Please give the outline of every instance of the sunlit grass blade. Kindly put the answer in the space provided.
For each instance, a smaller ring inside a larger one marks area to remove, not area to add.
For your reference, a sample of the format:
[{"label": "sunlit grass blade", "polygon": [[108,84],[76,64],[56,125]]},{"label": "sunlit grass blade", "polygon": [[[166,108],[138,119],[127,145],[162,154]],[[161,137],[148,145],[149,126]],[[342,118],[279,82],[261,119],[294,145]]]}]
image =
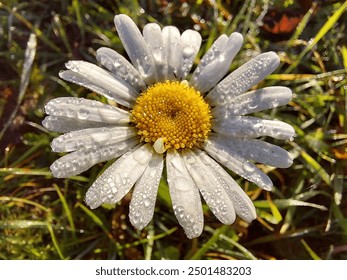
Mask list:
[{"label": "sunlit grass blade", "polygon": [[0,223],[0,229],[19,229],[34,228],[41,227],[39,228],[45,227],[47,226],[47,222],[43,221],[27,220],[9,220],[5,221],[1,220]]},{"label": "sunlit grass blade", "polygon": [[330,186],[331,184],[330,176],[329,175],[324,169],[316,160],[303,150],[300,153],[302,157],[313,171],[317,173],[326,184]]},{"label": "sunlit grass blade", "polygon": [[74,221],[71,210],[70,209],[64,196],[60,190],[60,188],[55,184],[53,184],[53,186],[56,191],[63,206],[65,213],[70,225],[71,229],[72,232],[74,233],[76,229],[75,228]]},{"label": "sunlit grass blade", "polygon": [[303,246],[304,246],[306,250],[309,254],[313,260],[321,260],[321,259],[312,249],[306,242],[304,239],[301,239],[300,241]]},{"label": "sunlit grass blade", "polygon": [[221,234],[220,238],[223,240],[224,240],[229,243],[240,251],[246,258],[246,259],[253,260],[257,260],[257,259],[252,253],[239,243],[231,238],[228,237],[222,234]]},{"label": "sunlit grass blade", "polygon": [[346,10],[347,8],[347,1],[345,1],[329,18],[318,32],[315,37],[311,40],[307,46],[299,55],[296,59],[294,63],[288,67],[288,69],[284,72],[289,73],[298,66],[304,56],[315,47],[317,43],[325,36],[327,32],[329,32],[334,25],[339,19]]},{"label": "sunlit grass blade", "polygon": [[77,24],[80,29],[83,38],[84,32],[84,26],[81,14],[80,3],[79,5],[79,0],[73,0],[72,2],[72,6],[74,10],[76,16],[77,22]]},{"label": "sunlit grass blade", "polygon": [[60,259],[64,260],[65,258],[63,254],[59,245],[59,243],[56,237],[53,229],[51,225],[52,224],[47,223],[47,228],[51,236],[52,242],[60,258]]},{"label": "sunlit grass blade", "polygon": [[156,240],[161,239],[169,235],[170,235],[177,230],[177,227],[173,227],[175,228],[172,228],[163,233],[158,234],[146,239],[143,239],[136,241],[135,242],[122,245],[119,246],[119,249],[128,248],[134,247],[143,244],[150,244],[148,243]]},{"label": "sunlit grass blade", "polygon": [[[277,199],[273,200],[273,202],[274,206],[275,205],[280,209],[285,209],[289,207],[298,206],[302,206],[316,208],[323,211],[326,211],[327,209],[325,206],[298,200],[292,199]],[[271,209],[270,204],[270,202],[266,200],[257,200],[259,201],[254,201],[254,205],[259,208],[266,208]]]},{"label": "sunlit grass blade", "polygon": [[39,176],[47,176],[52,177],[51,172],[46,169],[41,170],[37,169],[21,168],[0,168],[0,174],[18,175],[22,175]]},{"label": "sunlit grass blade", "polygon": [[202,259],[205,253],[220,239],[220,235],[224,233],[228,228],[228,226],[224,225],[219,228],[215,230],[214,230],[213,234],[208,241],[203,244],[200,249],[193,254],[189,259],[193,260],[197,260]]},{"label": "sunlit grass blade", "polygon": [[70,54],[72,54],[72,48],[69,42],[69,39],[65,30],[65,28],[62,23],[61,20],[60,16],[56,14],[56,15],[53,16],[53,22],[56,27],[57,30],[60,36],[60,37],[69,53]]},{"label": "sunlit grass blade", "polygon": [[343,45],[341,49],[341,53],[342,55],[344,68],[347,69],[347,46],[345,45]]},{"label": "sunlit grass blade", "polygon": [[296,29],[294,33],[289,40],[289,41],[285,50],[286,52],[290,46],[291,47],[292,47],[293,41],[297,40],[300,36],[304,30],[311,18],[317,8],[317,4],[315,3],[313,3],[313,4],[310,9],[309,9],[301,20]]},{"label": "sunlit grass blade", "polygon": [[12,203],[15,204],[22,204],[20,203],[31,205],[37,207],[37,208],[46,212],[50,212],[50,210],[44,206],[34,201],[23,198],[11,197],[4,196],[0,196],[0,201],[6,202],[10,203],[9,204],[10,207]]},{"label": "sunlit grass blade", "polygon": [[275,204],[273,202],[271,198],[269,192],[267,195],[267,200],[269,204],[269,206],[273,216],[276,220],[276,224],[280,222],[283,219],[281,214],[279,210]]}]

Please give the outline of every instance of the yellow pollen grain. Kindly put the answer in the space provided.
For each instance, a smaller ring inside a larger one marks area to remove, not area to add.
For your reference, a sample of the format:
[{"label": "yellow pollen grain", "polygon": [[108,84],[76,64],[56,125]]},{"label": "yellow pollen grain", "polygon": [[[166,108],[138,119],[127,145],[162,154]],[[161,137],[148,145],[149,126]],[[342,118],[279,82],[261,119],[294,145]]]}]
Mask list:
[{"label": "yellow pollen grain", "polygon": [[[150,87],[137,98],[136,103],[131,113],[132,121],[137,129],[142,141],[152,143],[161,148],[163,142],[164,147],[159,149],[162,151],[169,149],[181,149],[192,148],[203,142],[208,136],[211,130],[211,114],[209,105],[204,100],[199,91],[196,90],[184,82],[170,81],[157,83]],[[156,143],[158,139],[161,140]]]}]

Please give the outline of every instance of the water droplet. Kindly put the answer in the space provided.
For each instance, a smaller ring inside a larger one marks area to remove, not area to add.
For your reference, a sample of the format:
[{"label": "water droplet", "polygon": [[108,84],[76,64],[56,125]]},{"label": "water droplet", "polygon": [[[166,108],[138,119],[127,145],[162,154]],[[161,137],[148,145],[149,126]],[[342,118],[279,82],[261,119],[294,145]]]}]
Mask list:
[{"label": "water droplet", "polygon": [[113,67],[115,68],[119,68],[121,65],[120,61],[119,60],[115,60],[113,63]]},{"label": "water droplet", "polygon": [[163,54],[162,49],[164,49],[160,46],[161,47],[156,47],[152,49],[153,58],[154,58],[156,62],[162,62],[163,60]]},{"label": "water droplet", "polygon": [[220,61],[218,62],[224,62],[225,58],[225,56],[226,55],[222,54],[220,55],[218,60]]},{"label": "water droplet", "polygon": [[144,202],[145,207],[148,207],[150,204],[150,200],[149,199],[145,199]]},{"label": "water droplet", "polygon": [[273,108],[274,107],[278,107],[279,105],[279,103],[277,99],[274,99],[272,103]]},{"label": "water droplet", "polygon": [[135,159],[138,163],[142,165],[146,165],[148,162],[150,156],[148,152],[147,154],[144,150],[140,150],[140,149],[133,154],[134,161]]},{"label": "water droplet", "polygon": [[66,115],[66,116],[71,117],[75,117],[75,112],[74,111],[70,109],[66,109],[66,113],[65,111]]},{"label": "water droplet", "polygon": [[180,191],[189,191],[191,185],[185,177],[176,177],[174,181],[172,183],[172,187]]},{"label": "water droplet", "polygon": [[67,69],[69,69],[74,72],[78,72],[79,71],[79,67],[77,65],[74,61],[68,61],[65,65]]},{"label": "water droplet", "polygon": [[243,165],[244,170],[248,172],[253,172],[255,169],[250,163],[249,161],[246,161]]},{"label": "water droplet", "polygon": [[83,120],[88,118],[90,114],[90,112],[84,109],[80,109],[78,112],[78,118]]},{"label": "water droplet", "polygon": [[259,122],[255,124],[254,123],[254,128],[260,128],[264,126],[263,123]]},{"label": "water droplet", "polygon": [[191,46],[187,46],[183,48],[182,53],[184,58],[188,58],[192,56],[194,53],[194,48]]},{"label": "water droplet", "polygon": [[192,164],[196,163],[196,161],[193,155],[190,155],[186,156],[186,161],[188,164]]}]

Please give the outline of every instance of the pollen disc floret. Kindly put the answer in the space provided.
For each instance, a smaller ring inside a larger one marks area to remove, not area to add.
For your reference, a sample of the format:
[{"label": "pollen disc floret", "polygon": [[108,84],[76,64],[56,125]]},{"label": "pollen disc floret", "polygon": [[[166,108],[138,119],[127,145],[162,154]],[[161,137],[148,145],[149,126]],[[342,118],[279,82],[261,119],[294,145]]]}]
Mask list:
[{"label": "pollen disc floret", "polygon": [[150,87],[137,98],[136,103],[132,111],[132,120],[138,130],[138,134],[141,136],[141,140],[145,142],[154,143],[154,148],[159,152],[163,152],[168,149],[172,148],[177,149],[191,148],[203,142],[207,137],[211,129],[211,118],[210,107],[204,100],[199,91],[196,90],[185,82],[171,81],[157,83]]}]

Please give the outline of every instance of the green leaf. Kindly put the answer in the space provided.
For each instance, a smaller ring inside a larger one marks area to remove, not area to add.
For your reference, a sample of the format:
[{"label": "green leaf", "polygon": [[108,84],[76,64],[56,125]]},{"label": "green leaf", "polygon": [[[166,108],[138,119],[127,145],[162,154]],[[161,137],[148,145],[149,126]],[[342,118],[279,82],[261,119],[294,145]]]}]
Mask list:
[{"label": "green leaf", "polygon": [[303,245],[309,254],[312,258],[314,260],[321,260],[321,259],[311,248],[306,242],[304,239],[302,239],[300,240]]},{"label": "green leaf", "polygon": [[312,170],[317,173],[326,184],[330,186],[331,184],[330,176],[329,175],[318,162],[307,153],[303,150],[301,150],[300,153],[302,157],[307,163]]}]

